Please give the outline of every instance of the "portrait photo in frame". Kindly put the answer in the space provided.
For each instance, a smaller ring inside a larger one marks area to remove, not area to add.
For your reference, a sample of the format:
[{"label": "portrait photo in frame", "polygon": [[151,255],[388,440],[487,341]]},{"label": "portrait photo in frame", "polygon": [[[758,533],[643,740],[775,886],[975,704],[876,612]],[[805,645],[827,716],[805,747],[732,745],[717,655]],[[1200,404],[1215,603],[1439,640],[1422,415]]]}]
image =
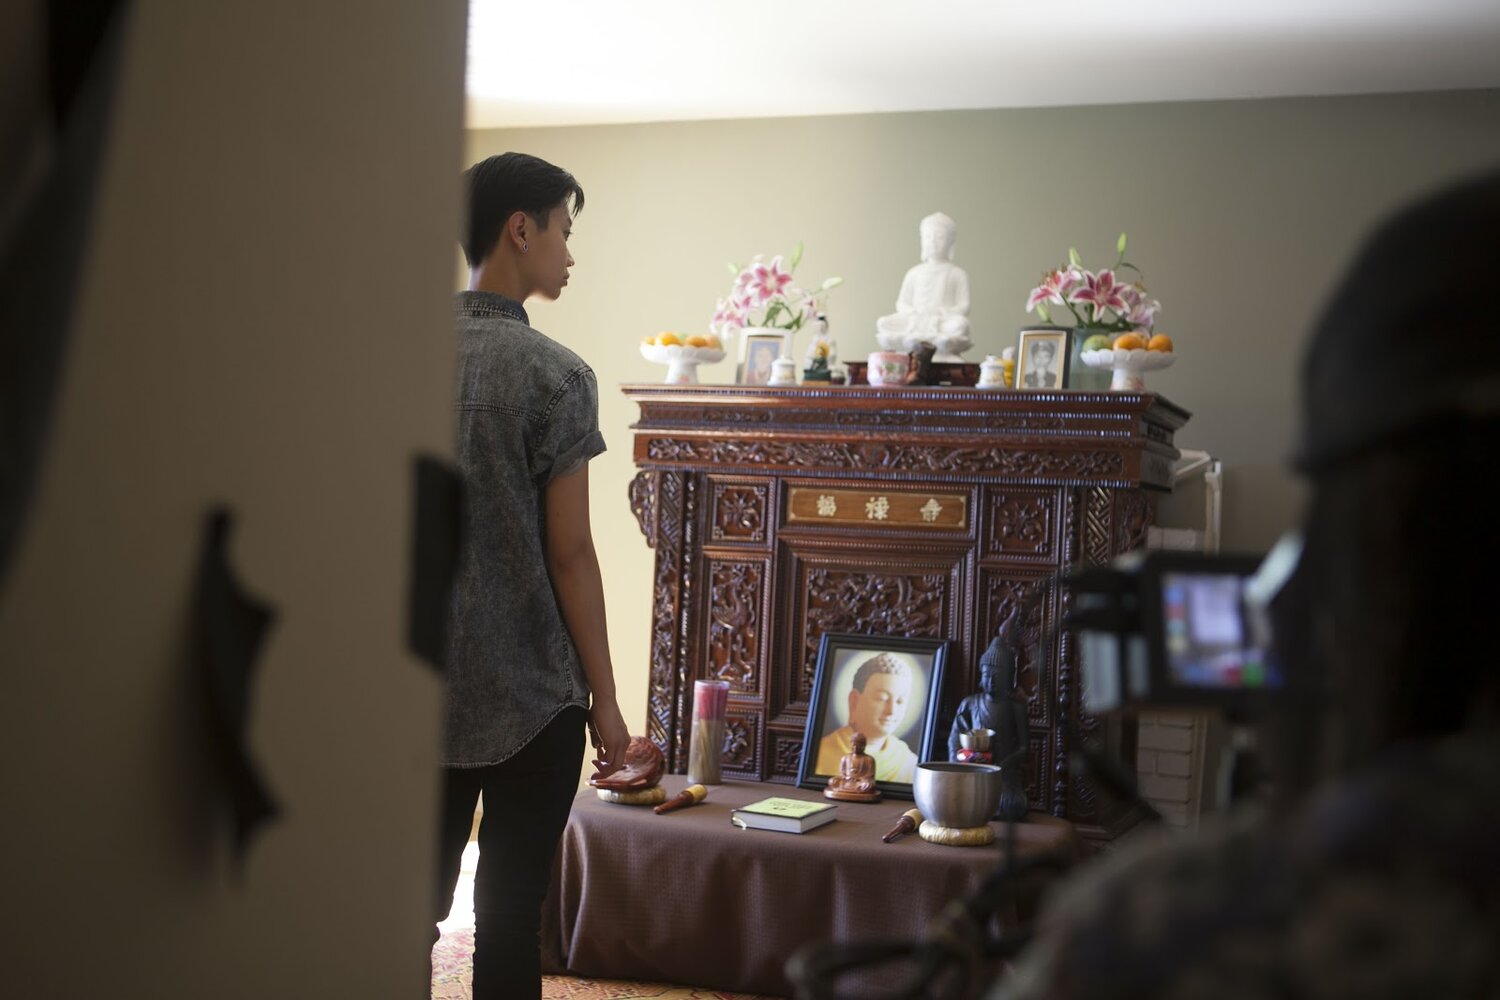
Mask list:
[{"label": "portrait photo in frame", "polygon": [[766,385],[771,378],[773,361],[787,353],[790,346],[787,332],[746,332],[740,335],[740,348],[736,382],[741,385]]},{"label": "portrait photo in frame", "polygon": [[799,788],[824,789],[829,778],[838,775],[840,759],[848,752],[855,727],[866,736],[866,753],[875,758],[876,787],[888,797],[911,799],[916,763],[933,759],[943,680],[950,640],[825,632],[821,639],[797,782]]},{"label": "portrait photo in frame", "polygon": [[1065,387],[1070,359],[1070,343],[1071,331],[1065,328],[1038,328],[1021,329],[1018,343],[1015,388],[1026,390],[1059,390]]}]

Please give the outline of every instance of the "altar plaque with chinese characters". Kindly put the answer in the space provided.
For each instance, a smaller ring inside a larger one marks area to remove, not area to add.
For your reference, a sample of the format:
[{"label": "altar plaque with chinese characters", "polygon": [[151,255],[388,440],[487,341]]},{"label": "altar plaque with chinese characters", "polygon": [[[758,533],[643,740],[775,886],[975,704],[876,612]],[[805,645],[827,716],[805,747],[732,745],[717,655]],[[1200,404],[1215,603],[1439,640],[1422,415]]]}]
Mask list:
[{"label": "altar plaque with chinese characters", "polygon": [[792,487],[789,491],[788,521],[812,521],[840,524],[858,524],[871,527],[912,528],[964,528],[967,524],[967,496],[962,494],[904,491],[887,489],[867,490]]}]

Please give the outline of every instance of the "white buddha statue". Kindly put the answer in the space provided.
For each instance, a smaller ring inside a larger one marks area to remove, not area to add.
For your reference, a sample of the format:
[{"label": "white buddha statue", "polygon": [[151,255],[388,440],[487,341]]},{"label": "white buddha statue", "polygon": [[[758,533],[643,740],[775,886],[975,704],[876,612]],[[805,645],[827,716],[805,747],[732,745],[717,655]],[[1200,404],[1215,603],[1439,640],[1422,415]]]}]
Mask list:
[{"label": "white buddha statue", "polygon": [[919,226],[922,262],[910,269],[902,282],[895,313],[877,319],[877,339],[885,350],[911,352],[923,341],[937,349],[932,361],[952,363],[962,362],[961,353],[972,346],[967,315],[970,305],[969,283],[966,272],[951,261],[956,235],[956,223],[944,213],[936,213],[923,219]]}]

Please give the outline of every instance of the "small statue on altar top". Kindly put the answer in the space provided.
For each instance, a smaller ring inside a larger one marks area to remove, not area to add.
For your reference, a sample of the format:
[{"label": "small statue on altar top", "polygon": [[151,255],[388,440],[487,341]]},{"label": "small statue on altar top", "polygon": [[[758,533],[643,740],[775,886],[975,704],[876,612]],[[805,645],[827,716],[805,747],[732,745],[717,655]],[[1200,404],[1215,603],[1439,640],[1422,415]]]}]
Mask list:
[{"label": "small statue on altar top", "polygon": [[877,339],[884,350],[910,353],[924,342],[936,351],[935,361],[942,363],[962,362],[961,353],[973,345],[969,332],[970,289],[966,272],[952,261],[956,232],[955,221],[940,211],[924,218],[919,225],[921,261],[907,272],[900,289],[895,313],[877,319]]},{"label": "small statue on altar top", "polygon": [[804,360],[803,381],[829,382],[832,370],[837,361],[837,348],[836,341],[828,332],[828,323],[824,313],[818,313],[808,325],[812,335]]},{"label": "small statue on altar top", "polygon": [[862,733],[854,732],[851,741],[851,752],[842,756],[839,766],[839,775],[829,778],[824,794],[827,798],[845,801],[874,802],[882,798],[875,782],[875,759],[866,753],[867,739]]}]

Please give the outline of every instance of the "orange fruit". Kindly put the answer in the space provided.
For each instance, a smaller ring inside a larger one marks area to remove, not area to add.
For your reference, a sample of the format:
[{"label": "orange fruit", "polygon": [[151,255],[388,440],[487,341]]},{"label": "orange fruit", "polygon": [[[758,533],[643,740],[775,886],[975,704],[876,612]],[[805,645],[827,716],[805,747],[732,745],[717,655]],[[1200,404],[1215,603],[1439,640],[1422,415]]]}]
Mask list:
[{"label": "orange fruit", "polygon": [[709,334],[706,336],[707,346],[713,349],[720,349],[722,346],[720,339],[716,334]]},{"label": "orange fruit", "polygon": [[1170,337],[1163,333],[1157,333],[1151,337],[1146,346],[1149,351],[1171,352],[1173,349],[1173,343]]},{"label": "orange fruit", "polygon": [[1127,332],[1116,338],[1113,343],[1113,349],[1118,350],[1138,350],[1146,347],[1146,341],[1137,332]]},{"label": "orange fruit", "polygon": [[661,346],[680,346],[682,342],[681,338],[675,333],[671,332],[662,332],[656,339],[657,344]]},{"label": "orange fruit", "polygon": [[686,340],[686,345],[695,348],[702,348],[710,346],[708,338],[702,335],[689,335]]}]

